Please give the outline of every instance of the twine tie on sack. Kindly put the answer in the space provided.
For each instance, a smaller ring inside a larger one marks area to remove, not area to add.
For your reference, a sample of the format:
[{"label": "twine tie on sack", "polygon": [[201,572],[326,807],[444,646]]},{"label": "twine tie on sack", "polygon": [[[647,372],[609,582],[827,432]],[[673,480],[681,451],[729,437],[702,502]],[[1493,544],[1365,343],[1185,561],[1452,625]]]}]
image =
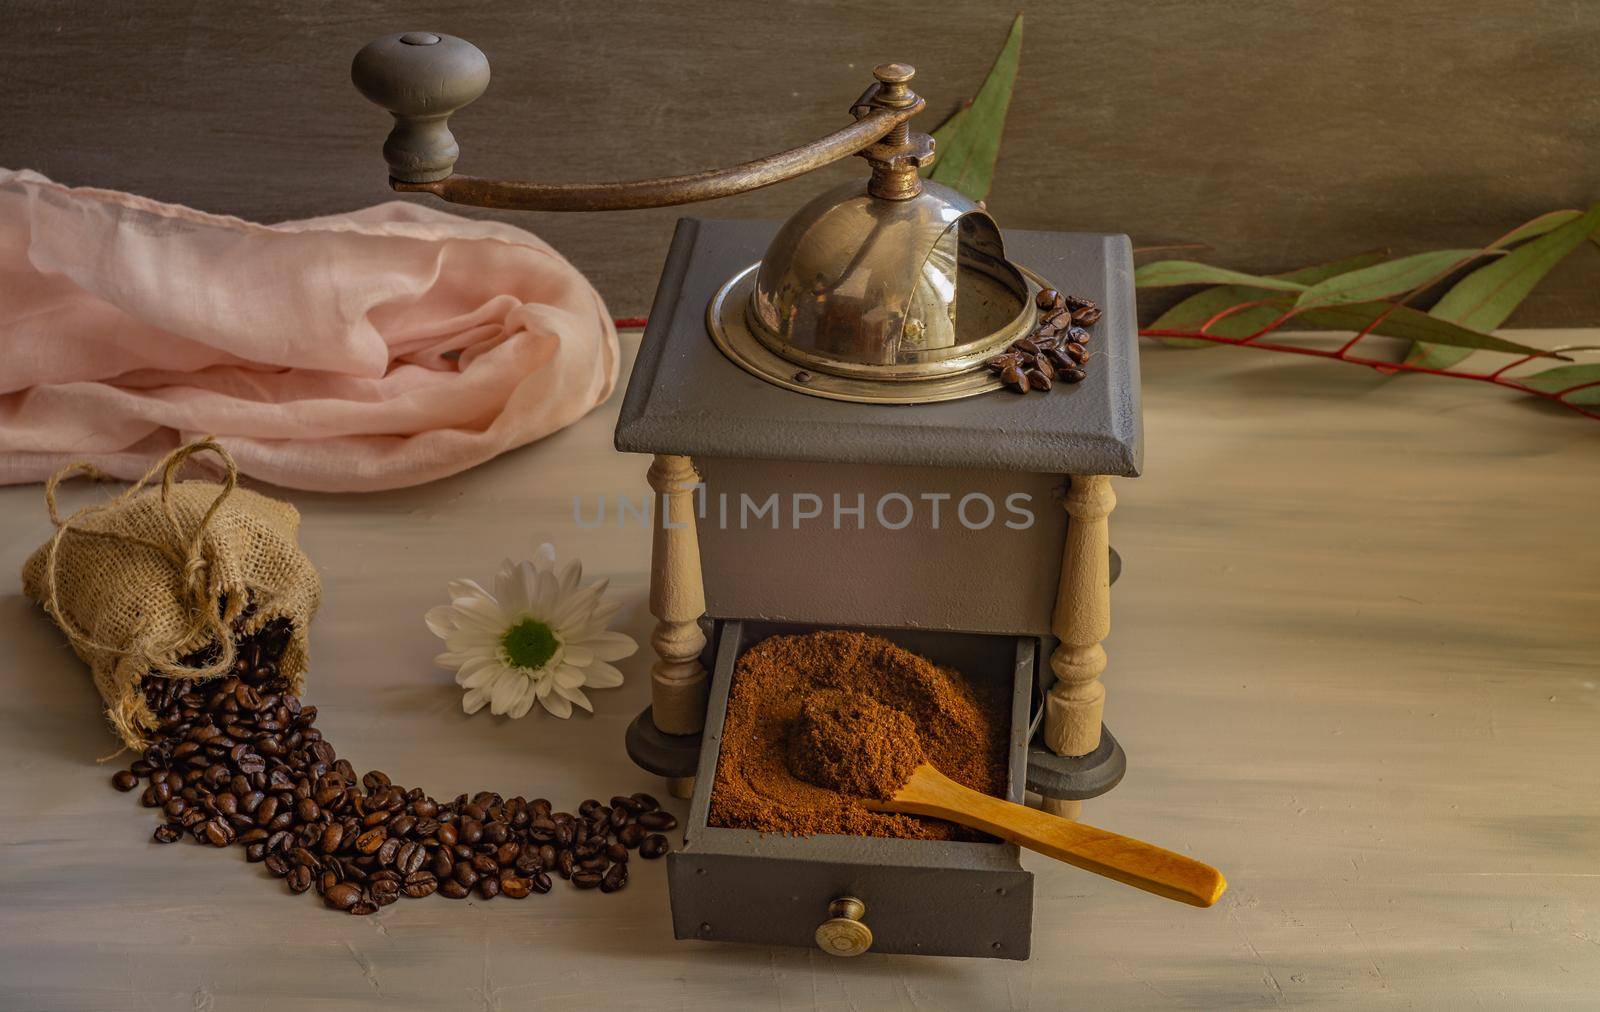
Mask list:
[{"label": "twine tie on sack", "polygon": [[[206,535],[214,517],[237,486],[237,467],[231,455],[210,436],[171,451],[117,498],[80,508],[63,521],[57,507],[56,490],[61,481],[80,473],[102,481],[110,477],[87,461],[74,462],[53,474],[45,486],[46,504],[55,532],[47,546],[44,570],[44,605],[74,647],[117,657],[132,656],[134,649],[99,642],[76,623],[58,601],[59,549],[67,535],[135,545],[150,549],[170,562],[182,581],[184,599],[190,609],[191,625],[169,643],[139,651],[149,670],[174,678],[205,679],[231,670],[237,656],[229,625],[247,603],[236,595],[230,596],[224,611],[214,579],[214,568]],[[217,455],[225,466],[226,476],[220,491],[192,529],[186,532],[171,499],[176,472],[189,457],[207,450]],[[160,474],[161,480],[160,506],[171,536],[165,543],[116,530],[93,530],[81,526],[92,515],[118,510],[126,506]],[[165,658],[196,639],[200,632],[209,630],[219,649],[219,659],[208,665],[189,665]]]}]

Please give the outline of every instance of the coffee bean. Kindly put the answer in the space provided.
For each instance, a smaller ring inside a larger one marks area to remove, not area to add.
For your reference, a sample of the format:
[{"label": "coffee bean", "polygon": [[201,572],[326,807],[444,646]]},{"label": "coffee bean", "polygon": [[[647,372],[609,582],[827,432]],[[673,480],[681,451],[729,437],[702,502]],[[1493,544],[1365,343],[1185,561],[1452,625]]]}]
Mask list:
[{"label": "coffee bean", "polygon": [[337,822],[330,822],[322,832],[319,845],[322,852],[326,854],[333,854],[339,849],[344,837],[344,829],[342,824]]},{"label": "coffee bean", "polygon": [[408,896],[414,898],[421,898],[434,892],[439,886],[438,880],[430,871],[416,871],[407,875],[402,886],[402,891]]},{"label": "coffee bean", "polygon": [[206,841],[216,847],[226,847],[232,840],[233,833],[228,827],[226,823],[220,820],[214,819],[204,823],[204,833]]},{"label": "coffee bean", "polygon": [[[1045,389],[1048,389],[1048,381],[1054,379],[1056,373],[1054,368],[1048,357],[1042,355],[1036,360],[1034,371],[1038,372],[1046,381]],[[1030,384],[1037,385],[1033,384],[1033,380],[1030,374]]]},{"label": "coffee bean", "polygon": [[646,859],[656,859],[667,853],[670,848],[670,844],[665,836],[658,833],[647,837],[639,847],[640,856]]},{"label": "coffee bean", "polygon": [[1057,290],[1047,288],[1041,290],[1037,295],[1035,300],[1038,308],[1042,310],[1050,308],[1062,301],[1062,295]]},{"label": "coffee bean", "polygon": [[651,830],[662,831],[669,831],[677,827],[678,821],[671,813],[663,811],[653,811],[640,816],[638,820],[639,825]]},{"label": "coffee bean", "polygon": [[1073,311],[1072,316],[1073,321],[1082,326],[1091,326],[1101,318],[1101,312],[1099,308],[1091,305]]},{"label": "coffee bean", "polygon": [[415,842],[408,842],[399,846],[394,859],[394,863],[398,871],[405,875],[409,875],[418,872],[427,858],[426,848],[422,844]]},{"label": "coffee bean", "polygon": [[398,898],[400,891],[400,884],[391,878],[374,879],[369,886],[369,892],[373,900],[381,906],[394,902]]},{"label": "coffee bean", "polygon": [[381,865],[386,866],[394,865],[397,859],[398,853],[402,845],[401,839],[392,836],[385,840],[376,853],[377,862]]},{"label": "coffee bean", "polygon": [[1086,372],[1080,368],[1071,368],[1063,370],[1060,374],[1060,379],[1065,382],[1070,383],[1076,383],[1080,382],[1086,378]]},{"label": "coffee bean", "polygon": [[327,889],[324,894],[324,900],[327,905],[335,909],[348,910],[362,900],[362,891],[358,886],[347,882],[341,882]]},{"label": "coffee bean", "polygon": [[1091,332],[1084,328],[1075,326],[1066,332],[1066,339],[1070,342],[1082,345],[1089,343],[1092,337]]},{"label": "coffee bean", "polygon": [[1067,295],[1063,301],[1072,310],[1097,307],[1095,301],[1090,299],[1079,296]]},{"label": "coffee bean", "polygon": [[[315,889],[331,908],[367,915],[400,899],[438,892],[453,898],[505,895],[518,898],[551,890],[553,870],[575,880],[579,887],[613,891],[626,885],[628,850],[649,840],[648,827],[671,828],[677,823],[649,794],[614,795],[608,804],[586,798],[576,814],[555,811],[548,799],[507,798],[485,790],[441,804],[418,789],[398,787],[378,769],[359,776],[315,727],[316,710],[293,695],[276,662],[293,633],[287,622],[275,620],[237,642],[239,661],[230,675],[200,687],[182,680],[148,677],[143,688],[161,735],[130,767],[111,777],[117,790],[137,791],[142,777],[150,780],[138,797],[165,817],[152,838],[173,843],[186,833],[212,846],[240,845],[248,862],[258,863],[296,894]],[[1038,368],[1024,352],[1009,352],[1015,365]]]},{"label": "coffee bean", "polygon": [[500,890],[507,898],[518,899],[526,898],[530,893],[531,887],[527,879],[512,875],[506,875],[499,880]]},{"label": "coffee bean", "polygon": [[1042,370],[1035,368],[1026,373],[1030,388],[1045,391],[1050,391],[1052,384],[1051,379]]},{"label": "coffee bean", "polygon": [[1019,365],[1014,364],[1006,367],[1001,373],[1001,381],[1018,393],[1025,394],[1029,391],[1029,381]]},{"label": "coffee bean", "polygon": [[468,887],[453,879],[442,882],[438,887],[438,894],[453,899],[465,899],[469,893]]}]

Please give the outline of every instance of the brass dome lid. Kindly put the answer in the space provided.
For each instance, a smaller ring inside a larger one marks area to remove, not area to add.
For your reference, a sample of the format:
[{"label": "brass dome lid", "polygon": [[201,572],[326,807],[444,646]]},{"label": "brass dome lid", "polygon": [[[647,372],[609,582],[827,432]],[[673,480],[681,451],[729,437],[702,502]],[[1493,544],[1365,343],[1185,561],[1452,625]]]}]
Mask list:
[{"label": "brass dome lid", "polygon": [[707,318],[714,340],[740,366],[781,386],[836,399],[911,403],[964,397],[995,388],[998,382],[983,369],[983,362],[1031,330],[1036,314],[1032,294],[1040,287],[1006,259],[1000,230],[982,206],[947,186],[924,180],[915,194],[899,200],[873,196],[865,179],[830,188],[799,209],[779,230],[759,264],[732,279],[713,302]]}]

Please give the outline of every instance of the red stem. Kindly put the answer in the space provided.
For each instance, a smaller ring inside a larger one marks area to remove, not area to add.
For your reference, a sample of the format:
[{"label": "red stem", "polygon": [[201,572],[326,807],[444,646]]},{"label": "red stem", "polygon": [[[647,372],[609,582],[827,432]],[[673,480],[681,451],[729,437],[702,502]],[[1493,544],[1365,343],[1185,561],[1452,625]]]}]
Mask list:
[{"label": "red stem", "polygon": [[1406,372],[1478,381],[1500,386],[1557,403],[1590,418],[1600,419],[1600,413],[1566,399],[1568,395],[1582,389],[1600,385],[1600,381],[1587,382],[1556,392],[1542,391],[1504,376],[1504,369],[1489,373],[1477,373],[1438,368],[1403,362],[1393,362],[1349,354],[1346,347],[1334,350],[1261,341],[1260,337],[1278,325],[1276,323],[1244,338],[1224,338],[1195,331],[1143,329],[1140,336],[1155,338],[1178,338],[1202,340],[1223,345],[1242,347],[1341,361],[1370,368],[1385,373]]},{"label": "red stem", "polygon": [[[1226,310],[1207,322],[1197,331],[1160,330],[1142,329],[1139,335],[1150,338],[1181,338],[1201,340],[1223,345],[1242,347],[1334,360],[1370,368],[1384,373],[1407,372],[1485,382],[1558,403],[1589,418],[1600,419],[1600,412],[1567,400],[1568,395],[1600,385],[1600,380],[1586,382],[1555,392],[1539,390],[1505,377],[1505,371],[1532,360],[1536,356],[1524,356],[1491,373],[1476,373],[1424,366],[1403,362],[1392,362],[1349,354],[1349,349],[1370,331],[1370,326],[1337,350],[1259,341],[1261,337],[1273,331],[1295,315],[1293,311],[1287,312],[1256,332],[1241,338],[1218,337],[1204,331],[1230,314],[1260,303],[1251,303]],[[636,329],[646,326],[646,317],[614,319],[616,329]]]}]

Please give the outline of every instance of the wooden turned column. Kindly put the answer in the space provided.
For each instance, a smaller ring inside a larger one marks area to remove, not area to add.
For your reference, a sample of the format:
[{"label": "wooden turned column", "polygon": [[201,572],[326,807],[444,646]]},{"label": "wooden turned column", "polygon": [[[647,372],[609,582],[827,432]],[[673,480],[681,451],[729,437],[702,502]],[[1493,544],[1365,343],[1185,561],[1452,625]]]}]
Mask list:
[{"label": "wooden turned column", "polygon": [[[657,454],[648,472],[648,480],[657,497],[652,545],[650,612],[658,620],[650,640],[657,658],[652,667],[652,715],[655,726],[665,734],[690,735],[702,731],[707,706],[708,678],[699,658],[707,640],[697,622],[706,609],[695,520],[694,491],[699,479],[688,456]],[[686,799],[693,794],[694,777],[669,778],[668,789],[673,796]]]},{"label": "wooden turned column", "polygon": [[[1062,756],[1080,756],[1093,752],[1100,744],[1105,689],[1099,681],[1107,663],[1102,641],[1110,632],[1110,582],[1108,517],[1117,503],[1107,475],[1073,476],[1063,505],[1070,518],[1058,592],[1052,619],[1052,631],[1059,641],[1049,660],[1057,680],[1048,692],[1046,704],[1045,742],[1052,751]],[[1076,818],[1081,814],[1082,801],[1045,799],[1043,809],[1067,818]]]}]

